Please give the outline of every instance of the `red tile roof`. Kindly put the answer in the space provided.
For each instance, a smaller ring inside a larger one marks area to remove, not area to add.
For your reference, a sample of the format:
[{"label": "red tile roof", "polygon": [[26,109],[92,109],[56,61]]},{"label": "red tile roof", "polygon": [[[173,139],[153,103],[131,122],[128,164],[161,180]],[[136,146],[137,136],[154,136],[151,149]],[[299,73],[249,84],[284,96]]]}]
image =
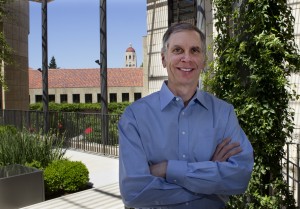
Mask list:
[{"label": "red tile roof", "polygon": [[[100,68],[92,68],[90,69],[48,69],[48,88],[76,88],[99,87],[100,85]],[[143,87],[143,68],[109,68],[107,76],[107,87]],[[29,89],[35,89],[42,88],[42,73],[37,70],[29,69]]]}]

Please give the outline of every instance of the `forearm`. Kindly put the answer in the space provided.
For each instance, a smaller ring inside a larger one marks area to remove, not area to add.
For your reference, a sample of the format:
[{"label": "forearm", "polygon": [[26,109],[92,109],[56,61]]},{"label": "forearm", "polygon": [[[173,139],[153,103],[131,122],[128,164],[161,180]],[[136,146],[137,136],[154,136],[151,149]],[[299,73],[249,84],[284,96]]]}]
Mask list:
[{"label": "forearm", "polygon": [[[191,201],[202,197],[201,195],[197,195],[187,191],[180,186],[175,184],[168,183],[165,179],[160,177],[156,177],[150,174],[141,174],[137,176],[136,174],[130,174],[131,172],[127,172],[120,168],[120,189],[123,200],[125,205],[132,207],[162,207],[165,205],[169,205],[183,203],[187,201]],[[127,173],[128,175],[123,174]]]},{"label": "forearm", "polygon": [[190,191],[191,192],[203,194],[224,194],[229,195],[242,193],[246,190],[249,180],[251,176],[253,164],[253,158],[252,153],[245,154],[230,158],[227,162],[214,162],[210,161],[202,162],[188,163],[184,161],[178,161],[174,160],[168,161],[168,165],[166,175],[166,181],[170,183],[176,184]]}]

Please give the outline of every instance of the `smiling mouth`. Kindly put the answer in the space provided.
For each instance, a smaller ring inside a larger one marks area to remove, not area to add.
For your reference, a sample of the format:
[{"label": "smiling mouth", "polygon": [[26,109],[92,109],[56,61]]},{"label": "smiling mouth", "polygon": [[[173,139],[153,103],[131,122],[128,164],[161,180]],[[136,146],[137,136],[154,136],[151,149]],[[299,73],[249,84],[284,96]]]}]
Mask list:
[{"label": "smiling mouth", "polygon": [[178,69],[185,72],[189,72],[193,70],[192,68],[180,68]]}]

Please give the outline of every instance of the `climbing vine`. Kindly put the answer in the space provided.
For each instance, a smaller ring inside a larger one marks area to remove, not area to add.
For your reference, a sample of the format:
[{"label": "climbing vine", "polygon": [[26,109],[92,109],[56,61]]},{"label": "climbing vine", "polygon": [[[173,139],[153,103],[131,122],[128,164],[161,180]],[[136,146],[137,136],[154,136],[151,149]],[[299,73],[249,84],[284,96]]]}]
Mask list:
[{"label": "climbing vine", "polygon": [[214,40],[214,52],[216,57],[205,76],[204,82],[205,88],[221,98],[233,104],[242,127],[248,136],[254,148],[255,164],[249,186],[245,194],[234,196],[229,201],[228,208],[272,209],[287,208],[296,208],[294,199],[282,174],[281,161],[284,155],[284,146],[291,137],[293,129],[293,112],[289,107],[289,100],[298,98],[290,84],[288,78],[292,73],[300,71],[300,59],[299,52],[294,39],[294,18],[285,0],[242,0],[237,2],[230,0],[213,0],[215,12],[214,20],[217,34]]}]

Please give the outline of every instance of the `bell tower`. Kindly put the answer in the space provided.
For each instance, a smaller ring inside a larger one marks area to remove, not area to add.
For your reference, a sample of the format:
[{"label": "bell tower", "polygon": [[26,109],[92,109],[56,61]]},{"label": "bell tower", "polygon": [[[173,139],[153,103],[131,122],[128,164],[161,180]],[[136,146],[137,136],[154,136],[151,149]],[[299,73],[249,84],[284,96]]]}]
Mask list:
[{"label": "bell tower", "polygon": [[125,67],[128,68],[136,68],[137,66],[137,62],[135,49],[133,48],[131,42],[129,46],[126,50],[125,55]]}]

